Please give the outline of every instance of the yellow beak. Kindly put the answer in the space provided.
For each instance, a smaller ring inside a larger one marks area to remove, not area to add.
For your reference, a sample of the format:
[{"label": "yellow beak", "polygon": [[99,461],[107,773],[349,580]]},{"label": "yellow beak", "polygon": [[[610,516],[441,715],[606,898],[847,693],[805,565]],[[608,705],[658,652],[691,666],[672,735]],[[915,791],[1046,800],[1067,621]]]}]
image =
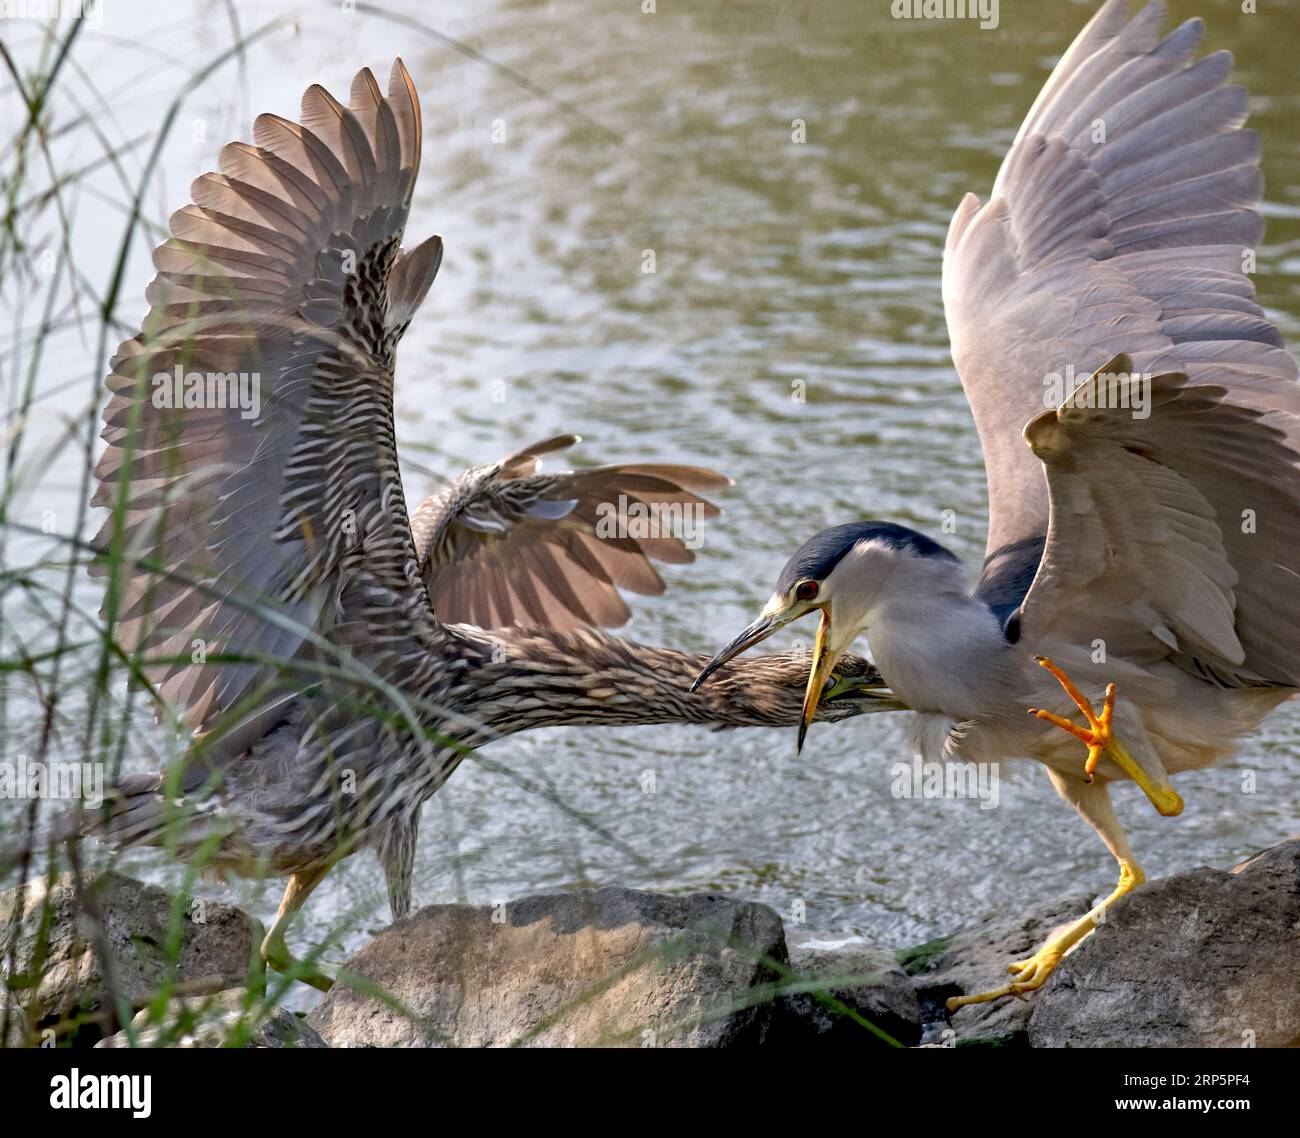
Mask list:
[{"label": "yellow beak", "polygon": [[811,669],[805,694],[800,725],[798,730],[797,753],[801,753],[808,727],[816,711],[821,694],[825,689],[827,681],[841,654],[827,647],[831,624],[828,606],[820,609],[820,619],[813,646]]}]

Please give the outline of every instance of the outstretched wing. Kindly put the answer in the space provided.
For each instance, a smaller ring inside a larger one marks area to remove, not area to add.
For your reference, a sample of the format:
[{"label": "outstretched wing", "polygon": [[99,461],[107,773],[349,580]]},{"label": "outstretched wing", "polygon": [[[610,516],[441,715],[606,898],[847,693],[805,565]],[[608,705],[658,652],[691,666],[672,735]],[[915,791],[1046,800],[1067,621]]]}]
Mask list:
[{"label": "outstretched wing", "polygon": [[[1192,62],[1203,33],[1199,20],[1189,21],[1161,40],[1164,5],[1152,2],[1129,21],[1127,0],[1108,0],[1062,57],[1022,125],[985,204],[968,194],[953,217],[944,254],[944,300],[954,357],[983,446],[990,496],[990,531],[979,595],[1008,617],[1020,603],[1035,572],[1048,530],[1048,485],[1040,463],[1020,439],[1024,426],[1111,357],[1126,351],[1138,372],[1183,374],[1190,389],[1220,388],[1219,405],[1265,413],[1277,430],[1292,436],[1300,406],[1296,366],[1256,302],[1247,269],[1263,226],[1254,208],[1262,191],[1256,135],[1241,128],[1247,113],[1246,94],[1227,82],[1232,57],[1223,51]],[[1249,657],[1258,648],[1260,669],[1277,662],[1260,621],[1279,591],[1291,588],[1292,556],[1271,559],[1230,520],[1220,519],[1227,559],[1237,574],[1236,601],[1246,625],[1237,629]],[[1270,513],[1275,496],[1240,504]],[[1203,429],[1216,433],[1213,414]]]},{"label": "outstretched wing", "polygon": [[220,169],[193,182],[193,201],[171,217],[171,237],[157,249],[142,333],[124,343],[113,358],[95,504],[113,509],[96,540],[101,556],[94,572],[112,575],[104,615],[117,618],[119,642],[145,660],[145,670],[193,728],[205,728],[275,674],[273,661],[294,657],[309,631],[346,617],[341,598],[349,584],[391,592],[395,604],[422,595],[398,471],[392,417],[394,346],[437,270],[442,247],[437,237],[406,254],[398,251],[420,159],[421,119],[415,87],[400,60],[394,64],[386,98],[367,69],[354,78],[349,108],[315,85],[303,96],[301,125],[267,114],[256,119],[253,145],[232,142],[220,152]]},{"label": "outstretched wing", "polygon": [[[1136,375],[1123,355],[1086,380],[1062,407],[1034,418],[1024,436],[1046,471],[1050,503],[1050,523],[1045,552],[1019,614],[1019,637],[1038,650],[1055,653],[1062,644],[1086,654],[1101,639],[1109,658],[1142,665],[1170,657],[1190,672],[1222,686],[1300,686],[1300,456],[1270,416],[1234,403],[1226,387],[1194,383],[1182,374]],[[1274,580],[1277,590],[1266,594],[1249,585]]]},{"label": "outstretched wing", "polygon": [[678,564],[694,560],[689,544],[704,519],[718,516],[718,508],[692,491],[729,485],[729,479],[700,467],[657,464],[612,465],[555,474],[537,474],[540,456],[575,444],[578,438],[565,434],[517,451],[492,467],[471,471],[425,502],[412,519],[424,579],[439,620],[495,628],[519,625],[565,630],[584,626],[617,627],[631,615],[618,589],[649,595],[662,594],[665,585],[650,560]]}]

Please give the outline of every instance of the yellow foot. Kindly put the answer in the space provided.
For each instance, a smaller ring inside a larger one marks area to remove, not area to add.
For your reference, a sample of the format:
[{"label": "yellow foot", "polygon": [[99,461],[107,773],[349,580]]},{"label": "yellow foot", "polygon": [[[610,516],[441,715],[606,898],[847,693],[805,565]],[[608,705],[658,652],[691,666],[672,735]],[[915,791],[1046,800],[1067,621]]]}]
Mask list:
[{"label": "yellow foot", "polygon": [[330,965],[307,962],[293,956],[283,941],[275,942],[268,936],[261,948],[261,957],[264,965],[292,979],[301,981],[323,992],[329,991],[335,982],[335,977],[329,974],[332,969]]},{"label": "yellow foot", "polygon": [[966,1005],[987,1002],[1011,996],[1021,996],[1042,986],[1054,970],[1066,952],[1096,927],[1090,916],[1081,919],[1050,939],[1027,960],[1014,963],[1008,967],[1015,979],[1002,987],[971,995],[950,998],[946,1002],[947,1009],[952,1012]]},{"label": "yellow foot", "polygon": [[1175,816],[1182,812],[1183,802],[1161,769],[1159,778],[1154,777],[1133,758],[1114,735],[1112,726],[1117,689],[1114,683],[1107,684],[1102,711],[1098,714],[1091,703],[1062,670],[1046,657],[1036,657],[1036,661],[1056,678],[1066,693],[1087,719],[1089,727],[1085,728],[1043,709],[1030,708],[1029,713],[1060,728],[1082,741],[1088,749],[1083,771],[1087,781],[1092,782],[1097,765],[1103,753],[1109,755],[1128,777],[1138,784],[1162,816]]},{"label": "yellow foot", "polygon": [[1021,996],[1025,993],[1041,987],[1059,962],[1064,950],[1057,951],[1052,942],[1048,942],[1028,960],[1011,965],[1010,970],[1017,975],[1012,982],[999,988],[971,995],[950,998],[946,1002],[947,1009],[952,1012],[966,1005],[992,1001],[1010,996]]},{"label": "yellow foot", "polygon": [[1036,662],[1052,674],[1088,721],[1090,729],[1081,728],[1072,722],[1043,709],[1030,708],[1029,713],[1040,719],[1050,722],[1081,740],[1089,749],[1084,769],[1087,780],[1091,782],[1100,757],[1114,742],[1112,723],[1117,688],[1114,683],[1108,684],[1101,714],[1096,713],[1091,703],[1078,689],[1066,674],[1047,657],[1036,657]]},{"label": "yellow foot", "polygon": [[1027,960],[1014,963],[1008,967],[1014,978],[1008,985],[980,993],[947,999],[946,1006],[950,1012],[967,1005],[992,1001],[1010,996],[1021,996],[1042,986],[1067,952],[1093,932],[1109,907],[1117,900],[1145,881],[1143,871],[1133,862],[1121,859],[1119,882],[1111,895],[1086,915],[1054,934]]}]

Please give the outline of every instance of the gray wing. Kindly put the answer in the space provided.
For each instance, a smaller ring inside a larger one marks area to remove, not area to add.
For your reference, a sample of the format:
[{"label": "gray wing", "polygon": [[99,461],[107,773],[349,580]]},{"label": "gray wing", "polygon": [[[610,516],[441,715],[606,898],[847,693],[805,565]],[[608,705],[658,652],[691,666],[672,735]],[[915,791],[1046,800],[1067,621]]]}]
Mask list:
[{"label": "gray wing", "polygon": [[[96,504],[113,510],[96,539],[102,555],[93,571],[111,577],[104,614],[116,618],[118,641],[145,661],[145,672],[197,730],[254,696],[276,670],[272,661],[291,658],[302,648],[305,635],[341,618],[344,587],[361,579],[400,598],[422,595],[401,490],[392,424],[393,351],[438,266],[442,245],[436,237],[406,255],[398,251],[419,163],[422,120],[414,87],[399,59],[394,65],[386,99],[368,69],[356,75],[348,108],[314,85],[303,96],[301,125],[267,114],[256,119],[253,145],[233,142],[221,151],[219,173],[204,174],[192,184],[193,201],[171,217],[171,237],[154,252],[158,274],[147,291],[152,306],[139,335],[123,343],[112,361]],[[175,406],[154,378],[179,371],[184,375],[244,373],[257,399],[242,406]]]},{"label": "gray wing", "polygon": [[[953,354],[983,445],[990,499],[990,531],[979,595],[1005,615],[1021,602],[1037,565],[1048,530],[1048,487],[1042,466],[1020,437],[1028,420],[1059,403],[1061,395],[1120,351],[1143,373],[1182,373],[1191,387],[1220,386],[1225,404],[1266,413],[1289,435],[1300,406],[1295,364],[1256,302],[1247,263],[1263,227],[1254,209],[1262,190],[1256,135],[1244,129],[1247,95],[1227,82],[1232,57],[1222,51],[1193,62],[1203,32],[1199,20],[1189,21],[1161,39],[1164,5],[1152,2],[1130,20],[1126,0],[1108,0],[1062,57],[1022,125],[986,203],[968,194],[953,217],[945,248],[943,290]],[[1278,589],[1290,586],[1292,561],[1279,529],[1268,552],[1224,531],[1228,558],[1238,575],[1236,602],[1248,624]]]},{"label": "gray wing", "polygon": [[[1134,376],[1130,361],[1121,355],[1087,380],[1062,407],[1035,417],[1024,436],[1046,471],[1050,503],[1050,525],[1045,552],[1019,614],[1020,638],[1037,652],[1060,657],[1090,653],[1097,639],[1104,643],[1108,661],[1141,666],[1170,658],[1190,673],[1222,686],[1300,686],[1300,458],[1278,417],[1238,405],[1224,386],[1194,383],[1185,375]],[[1259,582],[1271,582],[1276,589],[1262,593]]]},{"label": "gray wing", "polygon": [[567,630],[579,627],[617,627],[631,616],[619,589],[647,595],[662,594],[665,585],[650,560],[679,564],[695,559],[688,542],[702,520],[718,516],[718,508],[692,491],[729,485],[729,479],[700,467],[660,464],[613,465],[553,474],[537,474],[540,456],[572,445],[578,438],[566,434],[517,451],[492,467],[474,469],[425,502],[412,518],[424,580],[439,620],[496,629],[517,625]]}]

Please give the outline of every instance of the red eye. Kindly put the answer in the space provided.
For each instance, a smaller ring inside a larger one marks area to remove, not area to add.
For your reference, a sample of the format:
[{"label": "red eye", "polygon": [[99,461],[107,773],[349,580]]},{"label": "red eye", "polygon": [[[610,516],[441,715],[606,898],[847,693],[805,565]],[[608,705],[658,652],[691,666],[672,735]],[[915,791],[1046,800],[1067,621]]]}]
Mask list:
[{"label": "red eye", "polygon": [[811,580],[806,580],[799,583],[795,591],[795,596],[799,601],[808,602],[814,600],[818,596],[819,590],[819,586],[818,582]]}]

